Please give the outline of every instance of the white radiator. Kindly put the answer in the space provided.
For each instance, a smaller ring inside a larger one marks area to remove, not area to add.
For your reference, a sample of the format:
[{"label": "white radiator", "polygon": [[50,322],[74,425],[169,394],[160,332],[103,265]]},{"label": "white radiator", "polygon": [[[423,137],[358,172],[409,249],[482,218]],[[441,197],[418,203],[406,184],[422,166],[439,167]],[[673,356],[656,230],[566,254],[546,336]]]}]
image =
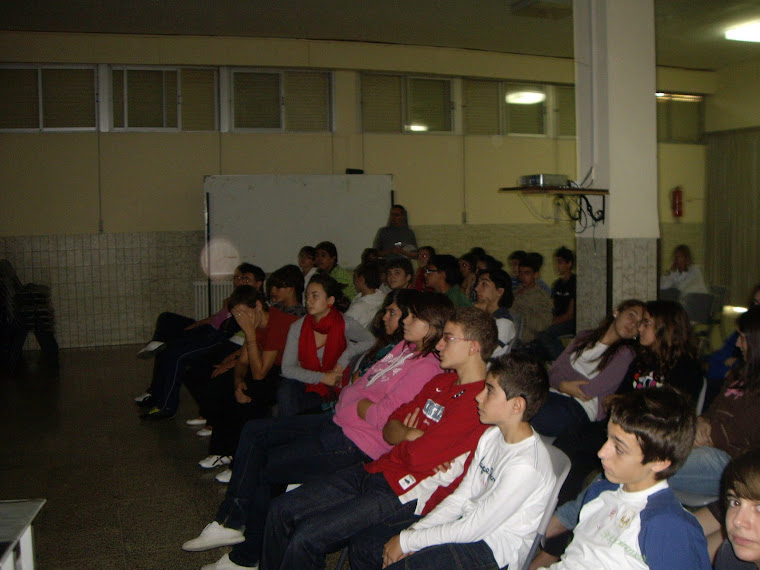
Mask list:
[{"label": "white radiator", "polygon": [[197,320],[203,319],[215,313],[221,309],[224,299],[228,297],[233,289],[233,284],[230,280],[220,281],[219,282],[213,281],[210,283],[211,289],[211,310],[209,313],[208,296],[209,281],[193,281],[194,303],[194,318]]}]

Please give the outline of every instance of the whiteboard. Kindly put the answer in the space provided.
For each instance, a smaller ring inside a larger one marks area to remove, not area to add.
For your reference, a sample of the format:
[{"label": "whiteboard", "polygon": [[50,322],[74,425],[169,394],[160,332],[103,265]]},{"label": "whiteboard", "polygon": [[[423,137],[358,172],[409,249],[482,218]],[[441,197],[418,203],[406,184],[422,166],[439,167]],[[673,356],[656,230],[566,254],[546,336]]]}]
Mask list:
[{"label": "whiteboard", "polygon": [[243,261],[253,263],[269,273],[288,263],[296,263],[298,251],[305,245],[313,246],[322,241],[332,241],[337,247],[339,265],[352,268],[359,264],[361,254],[365,248],[372,247],[377,228],[386,225],[392,200],[392,175],[353,175],[214,175],[205,177],[207,246],[202,263],[210,278],[229,276],[236,265]]}]

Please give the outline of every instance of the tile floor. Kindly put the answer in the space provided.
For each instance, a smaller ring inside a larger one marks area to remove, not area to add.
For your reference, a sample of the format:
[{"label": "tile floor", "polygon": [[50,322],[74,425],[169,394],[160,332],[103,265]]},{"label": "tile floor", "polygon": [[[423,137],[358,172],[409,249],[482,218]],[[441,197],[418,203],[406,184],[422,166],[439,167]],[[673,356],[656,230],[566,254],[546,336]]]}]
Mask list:
[{"label": "tile floor", "polygon": [[33,526],[38,570],[137,569],[196,569],[219,558],[226,550],[218,549],[202,553],[185,553],[179,548],[183,541],[193,537],[212,519],[226,489],[212,479],[216,473],[204,471],[195,463],[207,455],[207,439],[196,436],[184,421],[198,413],[192,400],[185,391],[176,419],[150,423],[141,421],[131,398],[146,388],[153,363],[135,358],[136,346],[61,350],[60,378],[51,378],[36,362],[39,352],[26,353],[27,365],[12,378],[0,377],[0,429],[3,441],[0,456],[0,499],[44,498],[48,501]]}]

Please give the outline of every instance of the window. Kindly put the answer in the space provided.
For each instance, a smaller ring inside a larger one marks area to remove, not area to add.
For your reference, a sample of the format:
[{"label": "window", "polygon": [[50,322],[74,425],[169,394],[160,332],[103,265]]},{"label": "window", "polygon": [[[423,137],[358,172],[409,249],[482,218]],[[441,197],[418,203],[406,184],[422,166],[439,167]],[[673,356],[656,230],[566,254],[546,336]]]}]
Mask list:
[{"label": "window", "polygon": [[530,84],[506,83],[505,88],[506,120],[506,132],[510,134],[521,134],[542,135],[546,134],[545,118],[546,100],[546,90],[544,85]]},{"label": "window", "polygon": [[217,73],[215,69],[204,68],[112,68],[113,127],[117,129],[215,130],[217,126]]},{"label": "window", "polygon": [[232,76],[233,112],[233,128],[237,130],[255,129],[322,132],[330,130],[330,75],[326,72],[296,71],[260,71],[234,70]]},{"label": "window", "polygon": [[453,131],[451,81],[447,79],[394,75],[372,74],[361,74],[361,102],[362,124],[364,132],[449,132]]},{"label": "window", "polygon": [[693,143],[701,143],[703,132],[704,103],[701,95],[663,93],[657,93],[657,134],[658,142]]},{"label": "window", "polygon": [[43,130],[93,130],[97,127],[96,98],[96,76],[94,66],[67,67],[49,66],[26,68],[14,67],[0,68],[0,129]]},{"label": "window", "polygon": [[557,119],[557,134],[561,137],[574,137],[576,134],[575,90],[573,86],[555,86],[555,96]]},{"label": "window", "polygon": [[463,111],[464,131],[468,134],[500,134],[500,85],[498,81],[464,79],[463,84]]}]

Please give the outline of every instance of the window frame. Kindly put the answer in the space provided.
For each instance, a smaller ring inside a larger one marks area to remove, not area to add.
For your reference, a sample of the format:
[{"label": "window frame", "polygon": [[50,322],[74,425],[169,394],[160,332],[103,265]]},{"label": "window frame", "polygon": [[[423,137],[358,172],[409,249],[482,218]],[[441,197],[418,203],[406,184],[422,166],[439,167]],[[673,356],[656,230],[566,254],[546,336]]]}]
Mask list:
[{"label": "window frame", "polygon": [[[182,66],[171,66],[127,65],[115,64],[110,66],[111,75],[110,80],[111,89],[113,89],[113,76],[114,72],[144,71],[174,71],[177,75],[176,111],[177,117],[177,127],[133,127],[129,126],[129,121],[128,106],[129,102],[128,93],[128,73],[124,74],[123,86],[124,126],[114,126],[113,99],[113,91],[111,92],[110,103],[110,112],[111,130],[115,132],[181,132],[182,128],[181,117],[180,96],[181,92],[180,81],[180,70]],[[166,122],[167,115],[165,86],[162,81],[162,99],[163,121]]]},{"label": "window frame", "polygon": [[[25,64],[21,63],[7,64],[0,64],[0,69],[36,70],[37,104],[37,127],[28,127],[0,128],[0,132],[7,133],[45,133],[68,132],[96,132],[99,128],[100,121],[99,106],[99,91],[98,66],[94,64]],[[93,70],[93,91],[94,97],[92,102],[94,111],[94,125],[82,127],[47,127],[43,125],[44,113],[43,86],[42,79],[43,71],[49,69],[69,69],[73,70],[80,69]]]},{"label": "window frame", "polygon": [[[402,133],[409,134],[456,134],[455,127],[456,112],[454,102],[454,77],[417,74],[403,74],[402,88]],[[448,83],[449,90],[448,97],[448,120],[450,126],[448,130],[432,130],[416,131],[411,129],[411,120],[410,116],[411,106],[411,82],[414,80],[428,80],[439,81]]]}]

